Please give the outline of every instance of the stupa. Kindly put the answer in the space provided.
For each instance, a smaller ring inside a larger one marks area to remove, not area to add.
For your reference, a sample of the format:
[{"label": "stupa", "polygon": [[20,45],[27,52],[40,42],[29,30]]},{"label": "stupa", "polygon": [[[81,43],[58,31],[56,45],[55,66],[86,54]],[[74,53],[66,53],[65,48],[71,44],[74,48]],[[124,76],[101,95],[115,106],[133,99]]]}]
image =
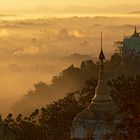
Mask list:
[{"label": "stupa", "polygon": [[114,122],[115,118],[116,107],[110,95],[109,94],[107,86],[107,81],[105,77],[105,69],[104,65],[105,57],[103,50],[102,39],[102,32],[101,35],[101,48],[99,56],[99,73],[98,84],[95,90],[95,94],[90,105],[84,110],[75,117],[73,121],[73,127],[72,125],[71,135],[72,139],[77,140],[102,140],[105,134],[109,133],[112,131],[112,127],[111,125],[107,123],[107,119],[111,117],[113,117],[112,118]]}]

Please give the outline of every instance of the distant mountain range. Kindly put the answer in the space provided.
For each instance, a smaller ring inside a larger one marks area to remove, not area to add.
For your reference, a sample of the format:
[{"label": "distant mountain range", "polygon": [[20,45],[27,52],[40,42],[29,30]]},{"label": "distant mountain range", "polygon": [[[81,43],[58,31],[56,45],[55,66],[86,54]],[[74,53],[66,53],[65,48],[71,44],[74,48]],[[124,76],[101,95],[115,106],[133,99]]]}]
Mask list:
[{"label": "distant mountain range", "polygon": [[104,8],[91,6],[84,6],[72,5],[62,8],[57,9],[49,7],[50,6],[43,6],[45,5],[37,7],[35,10],[42,12],[49,12],[56,13],[54,12],[61,13],[128,13],[132,11],[139,11],[140,9],[140,4],[135,5],[123,4],[121,5],[117,5],[105,7]]},{"label": "distant mountain range", "polygon": [[[45,5],[41,5],[35,8],[30,9],[26,9],[12,10],[7,11],[8,14],[9,12],[13,14],[18,13],[26,13],[35,14],[37,13],[42,14],[42,13],[44,14],[51,13],[49,14],[53,13],[51,14],[58,13],[80,13],[78,14],[83,13],[81,14],[86,13],[114,13],[119,14],[126,13],[135,14],[139,14],[140,10],[140,4],[135,5],[123,4],[122,5],[118,5],[103,7],[87,6],[72,5],[65,7],[62,8],[58,7],[60,8],[53,7],[53,8],[49,6]],[[135,12],[130,12],[132,11],[137,11]]]},{"label": "distant mountain range", "polygon": [[131,12],[127,14],[140,14],[140,11],[134,11],[136,12]]}]

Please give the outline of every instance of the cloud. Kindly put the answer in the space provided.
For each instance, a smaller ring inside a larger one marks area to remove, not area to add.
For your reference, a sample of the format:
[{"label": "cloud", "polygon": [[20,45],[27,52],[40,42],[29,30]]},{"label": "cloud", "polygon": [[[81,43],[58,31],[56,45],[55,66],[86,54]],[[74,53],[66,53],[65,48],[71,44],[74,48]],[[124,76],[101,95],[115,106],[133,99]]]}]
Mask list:
[{"label": "cloud", "polygon": [[34,55],[39,53],[40,51],[39,47],[31,46],[29,47],[27,47],[23,49],[18,50],[13,53],[16,55],[21,55],[19,56],[24,55]]},{"label": "cloud", "polygon": [[70,31],[70,35],[72,35],[78,38],[79,37],[84,37],[84,34],[83,34],[76,30],[72,30],[74,31]]},{"label": "cloud", "polygon": [[0,37],[8,37],[10,34],[6,29],[0,29]]}]

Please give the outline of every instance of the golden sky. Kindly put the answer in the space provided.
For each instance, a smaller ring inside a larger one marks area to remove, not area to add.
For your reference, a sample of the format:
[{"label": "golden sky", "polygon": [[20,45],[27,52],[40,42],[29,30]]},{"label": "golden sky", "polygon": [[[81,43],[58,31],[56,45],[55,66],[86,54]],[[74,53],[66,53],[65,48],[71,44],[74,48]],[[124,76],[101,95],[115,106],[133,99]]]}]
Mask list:
[{"label": "golden sky", "polygon": [[118,1],[112,0],[0,0],[0,8],[17,8],[30,7],[34,7],[42,5],[55,6],[56,8],[56,5],[62,6],[73,5],[80,5],[91,6],[95,6],[95,7],[100,5],[105,6],[111,5],[124,4],[134,4],[132,5],[139,3],[140,3],[140,1],[138,0],[116,0]]}]

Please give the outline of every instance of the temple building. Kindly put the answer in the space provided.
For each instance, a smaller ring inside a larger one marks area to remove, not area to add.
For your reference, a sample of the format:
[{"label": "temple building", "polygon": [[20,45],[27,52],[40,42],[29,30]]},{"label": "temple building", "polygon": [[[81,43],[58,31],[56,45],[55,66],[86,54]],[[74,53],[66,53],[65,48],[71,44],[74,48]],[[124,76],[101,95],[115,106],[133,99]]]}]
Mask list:
[{"label": "temple building", "polygon": [[137,31],[136,26],[133,34],[134,35],[129,36],[125,36],[123,40],[123,47],[124,51],[129,51],[130,50],[131,51],[140,52],[140,33],[138,32]]},{"label": "temple building", "polygon": [[115,122],[116,118],[114,117],[116,112],[116,107],[113,101],[108,92],[105,76],[105,69],[104,65],[105,57],[102,46],[102,34],[101,37],[101,50],[99,56],[99,75],[98,84],[96,88],[94,98],[93,98],[91,103],[88,108],[87,108],[80,113],[74,118],[72,127],[71,134],[72,139],[77,140],[102,140],[102,139],[106,134],[111,132],[113,127],[112,124],[114,123],[107,123],[107,119],[111,117],[113,122]]}]

